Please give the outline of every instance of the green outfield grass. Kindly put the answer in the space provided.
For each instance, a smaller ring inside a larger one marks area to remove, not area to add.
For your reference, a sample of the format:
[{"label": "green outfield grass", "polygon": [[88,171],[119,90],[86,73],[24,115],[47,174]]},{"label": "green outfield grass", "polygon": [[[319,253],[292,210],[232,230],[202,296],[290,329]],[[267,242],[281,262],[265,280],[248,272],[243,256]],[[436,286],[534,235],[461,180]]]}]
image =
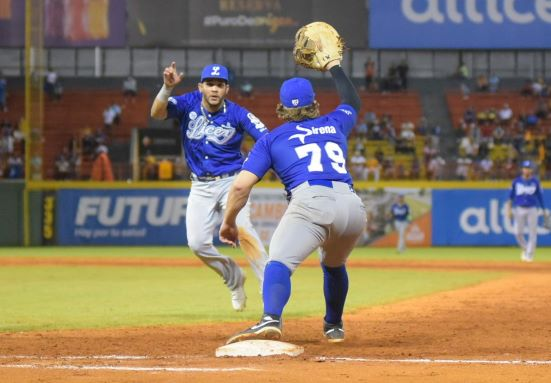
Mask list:
[{"label": "green outfield grass", "polygon": [[[210,270],[205,267],[50,266],[2,266],[0,270],[0,332],[60,329],[99,328],[183,324],[187,323],[256,320],[261,313],[261,301],[256,280],[249,269],[247,287],[249,301],[247,310],[242,313],[232,312],[229,293],[219,278]],[[497,272],[400,270],[385,269],[350,268],[351,287],[347,307],[348,313],[363,307],[383,304],[466,286],[501,277],[507,274]],[[73,256],[124,257],[193,257],[186,248],[107,248],[64,248],[0,249],[0,256],[44,256],[69,257]],[[517,260],[515,249],[476,249],[479,256],[475,256],[473,249],[446,249],[412,250],[404,255],[397,256],[390,250],[363,249],[355,251],[353,257],[365,259],[414,259]],[[322,274],[319,268],[300,268],[293,277],[293,292],[285,317],[317,316],[321,318],[324,308],[322,289]],[[549,261],[549,253],[541,256]],[[228,254],[236,251],[229,249]]]},{"label": "green outfield grass", "polygon": [[[519,261],[520,251],[517,247],[447,247],[413,248],[409,249],[403,254],[397,254],[393,248],[383,248],[361,247],[354,250],[351,259],[381,260],[449,260],[480,261]],[[33,247],[29,248],[17,247],[0,247],[0,257],[10,256],[33,257],[39,256],[50,257],[105,257],[111,258],[115,257],[160,258],[171,258],[194,257],[186,247]],[[551,262],[551,247],[537,248],[536,257],[536,262]],[[226,254],[239,258],[243,258],[241,250],[224,247],[220,249]]]}]

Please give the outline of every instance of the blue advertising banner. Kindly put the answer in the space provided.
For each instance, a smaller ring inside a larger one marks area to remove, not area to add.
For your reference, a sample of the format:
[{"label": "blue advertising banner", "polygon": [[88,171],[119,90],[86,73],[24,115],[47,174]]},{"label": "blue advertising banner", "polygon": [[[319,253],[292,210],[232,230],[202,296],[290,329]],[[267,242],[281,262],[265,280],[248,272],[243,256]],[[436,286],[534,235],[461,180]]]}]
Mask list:
[{"label": "blue advertising banner", "polygon": [[370,0],[369,39],[370,48],[379,49],[547,49],[551,47],[551,0],[381,0]]},{"label": "blue advertising banner", "polygon": [[[508,198],[508,190],[433,190],[432,221],[432,244],[438,246],[501,246],[516,245],[514,234],[514,224],[507,218],[505,204]],[[538,226],[538,245],[551,245],[551,238],[550,231],[542,227],[542,217],[539,217]],[[543,196],[547,207],[551,206],[551,197],[549,193]]]},{"label": "blue advertising banner", "polygon": [[57,197],[56,218],[57,240],[59,245],[187,245],[185,221],[185,213],[189,194],[189,190],[78,190],[68,189],[59,191]]}]

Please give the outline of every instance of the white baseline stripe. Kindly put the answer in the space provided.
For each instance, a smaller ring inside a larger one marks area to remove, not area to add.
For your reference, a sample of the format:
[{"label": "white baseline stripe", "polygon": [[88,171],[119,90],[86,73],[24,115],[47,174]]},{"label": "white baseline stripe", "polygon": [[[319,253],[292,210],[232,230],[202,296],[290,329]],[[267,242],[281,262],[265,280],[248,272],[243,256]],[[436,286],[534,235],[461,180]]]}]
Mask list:
[{"label": "white baseline stripe", "polygon": [[84,360],[88,359],[99,360],[147,360],[154,359],[152,360],[165,359],[170,359],[181,358],[176,356],[161,356],[155,357],[139,355],[93,355],[85,356],[87,355],[65,356],[44,356],[22,355],[0,355],[0,359],[21,359],[44,360]]},{"label": "white baseline stripe", "polygon": [[144,367],[122,366],[90,366],[60,365],[46,366],[34,364],[8,364],[4,365],[0,364],[0,368],[40,369],[84,370],[98,370],[121,371],[148,372],[226,372],[249,371],[259,371],[259,369],[246,367],[226,368],[210,368],[188,367]]},{"label": "white baseline stripe", "polygon": [[426,358],[422,359],[389,359],[367,358],[337,357],[319,357],[314,360],[323,361],[350,362],[384,363],[389,363],[387,364],[398,363],[421,364],[473,364],[496,365],[551,365],[551,360],[492,360],[470,359],[430,359]]}]

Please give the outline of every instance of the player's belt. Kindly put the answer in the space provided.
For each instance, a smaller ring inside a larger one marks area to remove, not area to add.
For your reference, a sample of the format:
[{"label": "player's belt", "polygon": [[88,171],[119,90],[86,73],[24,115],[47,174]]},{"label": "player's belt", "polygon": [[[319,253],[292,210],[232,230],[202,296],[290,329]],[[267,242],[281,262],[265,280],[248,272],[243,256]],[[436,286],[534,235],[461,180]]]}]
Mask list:
[{"label": "player's belt", "polygon": [[236,171],[232,172],[226,173],[220,175],[212,176],[198,176],[192,172],[190,177],[192,181],[198,181],[205,182],[214,181],[230,177],[238,174],[239,172],[240,171]]},{"label": "player's belt", "polygon": [[329,188],[333,188],[333,182],[329,180],[318,179],[316,180],[311,180],[307,181],[309,185],[314,186],[314,185],[319,186],[324,186]]}]

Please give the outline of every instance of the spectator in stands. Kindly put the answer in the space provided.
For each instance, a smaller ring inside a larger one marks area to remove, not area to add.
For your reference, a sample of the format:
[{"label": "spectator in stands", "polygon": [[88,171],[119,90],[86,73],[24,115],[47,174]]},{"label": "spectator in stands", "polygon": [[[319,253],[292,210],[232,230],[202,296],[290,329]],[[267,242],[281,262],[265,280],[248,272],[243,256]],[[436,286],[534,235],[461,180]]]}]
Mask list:
[{"label": "spectator in stands", "polygon": [[138,92],[138,86],[137,81],[134,77],[130,75],[123,82],[122,92],[126,100],[130,100],[134,103]]},{"label": "spectator in stands", "polygon": [[375,157],[372,157],[367,160],[366,167],[366,175],[365,179],[368,179],[370,174],[372,174],[374,179],[374,181],[379,181],[380,177],[381,166],[378,161]]},{"label": "spectator in stands", "polygon": [[64,89],[59,78],[58,79],[55,84],[53,94],[53,99],[56,101],[60,101],[63,95]]},{"label": "spectator in stands", "polygon": [[367,121],[363,120],[365,121],[359,123],[356,127],[356,134],[359,139],[366,139],[368,134],[368,125]]},{"label": "spectator in stands", "polygon": [[492,135],[493,143],[495,144],[499,144],[503,143],[505,136],[505,129],[500,125],[498,125],[493,131]]},{"label": "spectator in stands", "polygon": [[424,136],[428,134],[429,132],[429,125],[428,120],[426,116],[422,116],[417,125],[416,132],[418,134],[421,136]]},{"label": "spectator in stands", "polygon": [[379,121],[376,121],[374,125],[372,127],[368,132],[368,138],[371,140],[383,140],[383,134],[382,129],[379,123]]},{"label": "spectator in stands", "polygon": [[549,110],[549,106],[545,99],[541,97],[538,101],[535,111],[535,115],[540,119],[545,119],[549,118],[550,115]]},{"label": "spectator in stands", "polygon": [[240,84],[240,98],[247,98],[254,99],[254,94],[253,96],[254,88],[254,87],[250,80],[246,79]]},{"label": "spectator in stands", "polygon": [[480,162],[479,166],[480,168],[481,173],[481,177],[483,180],[487,180],[493,178],[492,174],[493,172],[493,162],[489,156],[485,156]]},{"label": "spectator in stands", "polygon": [[468,157],[464,156],[457,158],[456,165],[456,175],[457,179],[462,180],[467,180],[469,177],[470,169],[472,164],[472,160]]},{"label": "spectator in stands", "polygon": [[364,116],[364,118],[365,122],[369,125],[375,124],[377,121],[377,117],[376,113],[371,111],[367,111]]},{"label": "spectator in stands", "polygon": [[10,155],[7,162],[8,169],[7,172],[7,178],[14,179],[24,178],[24,171],[23,160],[20,154],[16,153]]},{"label": "spectator in stands", "polygon": [[408,78],[409,66],[406,59],[403,59],[399,64],[397,67],[397,71],[400,83],[400,86],[402,90],[404,90],[408,89]]},{"label": "spectator in stands", "polygon": [[484,92],[488,91],[489,89],[489,82],[487,76],[483,74],[482,74],[478,76],[476,81],[477,91]]},{"label": "spectator in stands", "polygon": [[55,88],[57,84],[58,80],[58,74],[50,67],[47,71],[44,86],[44,90],[51,100],[55,99]]},{"label": "spectator in stands", "polygon": [[111,161],[108,155],[108,148],[104,145],[99,145],[96,150],[96,157],[92,165],[91,180],[96,181],[114,181],[114,178]]},{"label": "spectator in stands", "polygon": [[374,82],[375,76],[375,62],[370,58],[372,57],[368,57],[368,58],[364,65],[364,74],[365,86],[365,90],[369,92],[375,90]]},{"label": "spectator in stands", "polygon": [[395,91],[400,89],[401,88],[401,84],[400,79],[398,73],[397,67],[395,64],[391,64],[388,70],[386,78],[383,81],[382,90],[385,91]]},{"label": "spectator in stands", "polygon": [[7,112],[8,108],[7,107],[7,81],[2,72],[1,70],[0,72],[0,111]]},{"label": "spectator in stands", "polygon": [[459,64],[457,71],[457,76],[462,80],[469,80],[470,78],[470,73],[469,69],[466,64],[462,61]]},{"label": "spectator in stands", "polygon": [[489,92],[494,93],[499,89],[500,82],[500,78],[494,73],[493,72],[488,81],[489,88]]},{"label": "spectator in stands", "polygon": [[106,108],[103,112],[104,127],[107,135],[112,136],[112,129],[113,125],[119,125],[121,120],[122,109],[115,101],[111,105]]},{"label": "spectator in stands", "polygon": [[438,153],[437,155],[430,160],[427,170],[427,175],[429,179],[436,180],[441,180],[443,179],[446,162]]},{"label": "spectator in stands", "polygon": [[474,108],[471,104],[465,111],[463,117],[464,122],[468,124],[472,123],[476,121],[476,113]]},{"label": "spectator in stands", "polygon": [[113,101],[110,107],[114,116],[114,118],[113,123],[118,126],[119,124],[120,126],[122,115],[122,109],[120,105],[114,101]]},{"label": "spectator in stands", "polygon": [[509,105],[505,103],[498,113],[499,121],[505,123],[510,122],[513,116],[513,112]]},{"label": "spectator in stands", "polygon": [[55,171],[54,178],[57,180],[64,180],[71,179],[71,161],[70,163],[71,155],[69,150],[65,145],[60,154],[56,159],[55,164]]},{"label": "spectator in stands", "polygon": [[152,155],[150,151],[148,151],[144,159],[144,165],[142,171],[143,172],[142,179],[149,180],[155,180],[159,177],[157,177],[158,169],[157,159]]},{"label": "spectator in stands", "polygon": [[531,94],[534,96],[541,96],[545,86],[545,83],[543,79],[541,78],[538,79],[533,81],[531,85]]},{"label": "spectator in stands", "polygon": [[464,120],[465,119],[460,119],[454,130],[454,138],[455,136],[456,140],[459,140],[464,137],[467,133],[468,126]]},{"label": "spectator in stands", "polygon": [[367,161],[365,157],[361,153],[360,151],[356,150],[350,160],[350,165],[353,178],[357,180],[363,180],[367,179],[367,170],[366,165]]},{"label": "spectator in stands", "polygon": [[459,147],[460,155],[463,156],[469,156],[471,157],[475,155],[476,151],[476,145],[473,141],[472,137],[471,136],[467,136],[463,138],[462,137]]},{"label": "spectator in stands", "polygon": [[523,86],[521,88],[521,95],[526,96],[531,96],[532,94],[532,80],[528,79],[526,79]]}]

